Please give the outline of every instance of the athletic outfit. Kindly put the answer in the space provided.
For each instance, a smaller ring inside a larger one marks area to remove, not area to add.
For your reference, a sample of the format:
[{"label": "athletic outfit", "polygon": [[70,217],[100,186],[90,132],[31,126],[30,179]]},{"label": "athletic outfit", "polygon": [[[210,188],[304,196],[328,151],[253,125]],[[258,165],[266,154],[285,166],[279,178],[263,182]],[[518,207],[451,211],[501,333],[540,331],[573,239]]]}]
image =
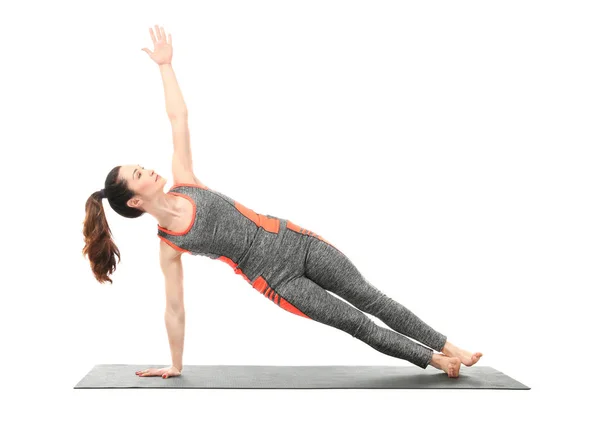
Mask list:
[{"label": "athletic outfit", "polygon": [[[194,206],[195,216],[184,232],[174,232],[158,225],[158,236],[173,248],[194,255],[200,255],[224,261],[257,290],[280,307],[292,313],[342,330],[381,352],[410,362],[425,369],[433,357],[433,350],[441,351],[446,341],[446,336],[433,329],[408,309],[383,293],[366,280],[351,261],[339,250],[319,235],[301,227],[290,221],[273,216],[259,214],[227,196],[202,184],[174,184],[168,193],[187,198]],[[377,325],[365,313],[376,316],[393,330]],[[345,300],[332,295],[329,290]]]}]

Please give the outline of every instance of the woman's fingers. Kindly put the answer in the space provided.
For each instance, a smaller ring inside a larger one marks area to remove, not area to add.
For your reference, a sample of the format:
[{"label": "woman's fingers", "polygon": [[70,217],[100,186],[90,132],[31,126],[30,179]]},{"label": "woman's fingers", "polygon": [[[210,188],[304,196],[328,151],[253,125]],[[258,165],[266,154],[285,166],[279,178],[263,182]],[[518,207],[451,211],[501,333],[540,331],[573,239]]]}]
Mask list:
[{"label": "woman's fingers", "polygon": [[160,42],[166,42],[167,44],[171,44],[171,34],[168,34],[168,38],[167,40],[167,35],[165,32],[164,28],[157,25],[156,24],[153,30],[153,28],[149,28],[150,35],[152,40],[153,44],[156,45]]},{"label": "woman's fingers", "polygon": [[151,37],[153,43],[156,44],[157,42],[157,41],[152,28],[149,28],[149,30]]}]

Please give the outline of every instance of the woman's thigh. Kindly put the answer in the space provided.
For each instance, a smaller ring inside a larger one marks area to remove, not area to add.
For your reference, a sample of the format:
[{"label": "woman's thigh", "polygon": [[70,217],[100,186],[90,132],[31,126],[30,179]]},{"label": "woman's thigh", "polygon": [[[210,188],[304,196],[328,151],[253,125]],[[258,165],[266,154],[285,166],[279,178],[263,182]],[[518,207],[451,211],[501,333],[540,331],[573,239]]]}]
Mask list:
[{"label": "woman's thigh", "polygon": [[372,313],[371,307],[379,308],[379,304],[383,304],[387,299],[381,291],[369,283],[353,262],[340,250],[327,241],[314,236],[309,244],[306,256],[304,271],[305,276],[323,288],[334,293],[363,311]]},{"label": "woman's thigh", "polygon": [[277,300],[271,299],[281,307],[293,313],[342,330],[355,337],[363,323],[370,320],[364,313],[341,299],[333,295],[316,283],[304,276],[298,276],[289,281],[276,290],[279,296]]}]

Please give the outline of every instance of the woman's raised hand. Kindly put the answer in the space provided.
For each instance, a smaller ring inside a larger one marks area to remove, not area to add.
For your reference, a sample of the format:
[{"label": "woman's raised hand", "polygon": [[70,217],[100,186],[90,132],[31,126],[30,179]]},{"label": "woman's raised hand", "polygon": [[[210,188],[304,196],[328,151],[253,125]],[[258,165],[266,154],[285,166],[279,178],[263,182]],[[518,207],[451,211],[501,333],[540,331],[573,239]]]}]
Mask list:
[{"label": "woman's raised hand", "polygon": [[149,28],[150,33],[154,46],[154,50],[153,52],[146,48],[142,48],[150,57],[154,61],[159,65],[164,64],[171,64],[172,56],[171,34],[168,34],[168,40],[163,27],[155,26],[155,30]]}]

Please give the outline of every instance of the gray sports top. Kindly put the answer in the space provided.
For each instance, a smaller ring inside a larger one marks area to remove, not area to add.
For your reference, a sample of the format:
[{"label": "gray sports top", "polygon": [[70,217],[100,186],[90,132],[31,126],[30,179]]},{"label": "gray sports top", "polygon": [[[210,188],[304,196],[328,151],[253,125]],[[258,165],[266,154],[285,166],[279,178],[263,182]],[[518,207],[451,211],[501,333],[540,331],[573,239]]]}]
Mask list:
[{"label": "gray sports top", "polygon": [[[224,261],[235,269],[237,273],[241,273],[238,269],[244,270],[245,261],[252,259],[254,263],[248,263],[248,267],[258,268],[260,264],[266,265],[272,252],[281,242],[287,221],[270,215],[259,214],[227,196],[202,184],[174,184],[168,193],[187,198],[194,206],[195,216],[184,232],[174,232],[158,225],[158,236],[175,249],[195,255],[201,255]],[[248,253],[252,247],[253,253]]]}]

